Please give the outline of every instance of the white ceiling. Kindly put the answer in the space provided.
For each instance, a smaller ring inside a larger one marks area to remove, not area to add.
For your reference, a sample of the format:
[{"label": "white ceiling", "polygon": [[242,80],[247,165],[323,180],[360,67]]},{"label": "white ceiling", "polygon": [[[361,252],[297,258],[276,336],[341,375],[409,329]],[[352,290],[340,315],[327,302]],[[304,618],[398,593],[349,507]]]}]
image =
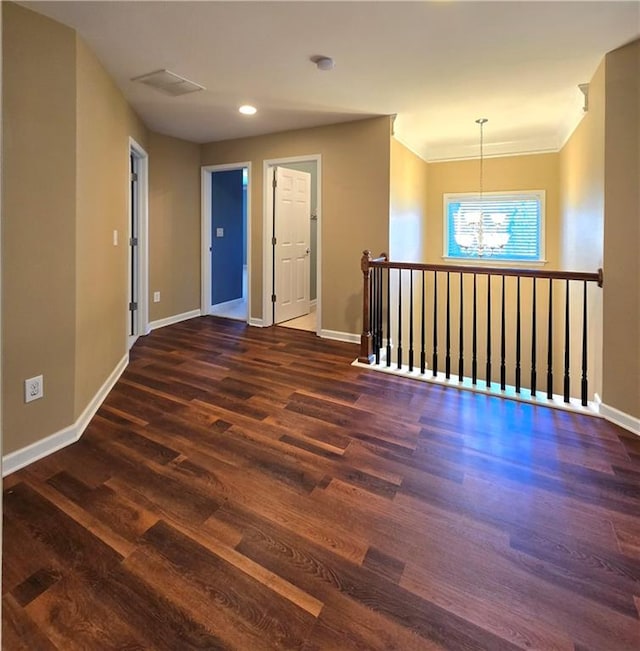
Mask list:
[{"label": "white ceiling", "polygon": [[[576,84],[588,82],[605,53],[638,37],[640,33],[640,2],[457,2],[453,1],[425,2],[260,2],[177,2],[24,2],[20,3],[75,28],[104,64],[139,115],[155,131],[197,142],[222,140],[396,113],[396,136],[427,161],[478,155],[478,134],[475,118],[486,116],[485,139],[487,155],[558,150],[581,116],[582,96]],[[167,96],[129,79],[165,68],[205,86],[205,91],[178,97]],[[316,54],[334,57],[335,69],[323,73],[309,59]],[[256,116],[241,116],[236,108],[245,102],[259,107]]]}]

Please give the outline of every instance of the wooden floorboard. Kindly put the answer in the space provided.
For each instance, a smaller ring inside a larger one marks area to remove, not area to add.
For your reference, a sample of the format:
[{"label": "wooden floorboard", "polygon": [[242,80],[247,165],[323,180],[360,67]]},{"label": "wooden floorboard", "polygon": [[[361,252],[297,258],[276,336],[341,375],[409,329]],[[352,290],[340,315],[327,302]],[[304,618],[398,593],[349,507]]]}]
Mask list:
[{"label": "wooden floorboard", "polygon": [[349,365],[357,355],[357,346],[319,339],[311,333],[281,328],[258,329],[211,316],[161,328],[134,344],[130,364],[78,442],[8,477],[4,483],[3,578],[3,648],[12,651],[143,649],[279,649],[384,651],[502,649],[624,651],[640,649],[640,439],[602,420],[374,373]]}]

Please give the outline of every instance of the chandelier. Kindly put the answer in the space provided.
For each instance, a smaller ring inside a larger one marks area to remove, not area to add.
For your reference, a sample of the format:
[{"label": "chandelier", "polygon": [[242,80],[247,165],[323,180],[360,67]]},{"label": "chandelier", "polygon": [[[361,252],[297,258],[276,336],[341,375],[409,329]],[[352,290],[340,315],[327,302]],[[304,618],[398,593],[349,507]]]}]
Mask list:
[{"label": "chandelier", "polygon": [[455,216],[455,230],[454,234],[456,243],[467,255],[480,257],[489,256],[501,252],[509,242],[508,221],[508,215],[504,213],[486,211],[483,191],[484,173],[484,144],[483,131],[487,118],[480,118],[475,121],[480,127],[480,189],[478,202],[464,202]]}]

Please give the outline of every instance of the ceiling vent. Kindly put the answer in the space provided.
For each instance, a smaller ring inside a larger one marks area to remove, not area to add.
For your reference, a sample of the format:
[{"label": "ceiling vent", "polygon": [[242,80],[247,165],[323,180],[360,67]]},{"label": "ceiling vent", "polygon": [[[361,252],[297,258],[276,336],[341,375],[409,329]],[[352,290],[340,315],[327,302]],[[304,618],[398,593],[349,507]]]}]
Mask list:
[{"label": "ceiling vent", "polygon": [[178,96],[198,91],[205,90],[205,87],[178,75],[170,71],[164,69],[130,79],[131,81],[143,83],[159,91],[171,96]]}]

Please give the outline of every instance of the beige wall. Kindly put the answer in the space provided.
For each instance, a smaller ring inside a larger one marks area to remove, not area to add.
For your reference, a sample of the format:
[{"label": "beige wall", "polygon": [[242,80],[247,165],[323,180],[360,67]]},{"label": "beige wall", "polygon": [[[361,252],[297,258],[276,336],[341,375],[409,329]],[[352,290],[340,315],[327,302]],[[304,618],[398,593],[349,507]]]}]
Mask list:
[{"label": "beige wall", "polygon": [[[200,241],[201,237],[200,196],[200,145],[154,133],[149,133],[149,317],[152,321],[180,314],[200,308]],[[153,303],[152,296],[158,290],[162,299],[159,303]]]},{"label": "beige wall", "polygon": [[[425,235],[427,228],[427,194],[428,164],[412,152],[403,144],[392,137],[390,141],[390,175],[389,246],[387,252],[391,261],[420,262],[424,260]],[[410,311],[411,281],[409,272],[402,273],[402,287],[400,292],[398,280],[398,272],[392,272],[391,277],[390,305],[391,313],[391,337],[394,347],[402,343],[404,359],[408,362],[410,332]],[[418,274],[414,274],[414,311],[419,312],[421,305],[419,296],[421,287]],[[402,299],[402,334],[398,331],[398,311],[400,294]],[[419,364],[418,350],[421,344],[415,344],[414,363]],[[414,319],[416,341],[419,331],[419,321]],[[394,360],[397,364],[397,349],[394,353]],[[382,251],[374,250],[372,254],[377,255]]]},{"label": "beige wall", "polygon": [[[2,244],[3,284],[3,450],[6,455],[74,424],[126,352],[128,193],[128,139],[130,135],[144,146],[147,132],[92,53],[70,28],[16,5],[3,2],[3,240]],[[25,378],[44,374],[44,398],[25,405],[23,390]],[[119,231],[119,246],[112,246],[113,229]]]},{"label": "beige wall", "polygon": [[201,164],[208,165],[252,161],[251,268],[251,290],[252,318],[262,318],[263,212],[263,160],[319,154],[322,158],[321,219],[321,257],[320,261],[322,329],[358,334],[361,330],[361,277],[359,262],[363,248],[378,251],[388,249],[389,217],[390,118],[382,117],[347,123],[244,139],[212,143],[203,146]]},{"label": "beige wall", "polygon": [[640,417],[640,195],[640,40],[610,53],[605,58],[606,90],[605,120],[604,249],[605,284],[603,290],[603,403],[636,418]]},{"label": "beige wall", "polygon": [[[426,243],[427,195],[428,164],[394,138],[391,139],[390,165],[389,255],[391,260],[400,260],[410,262],[420,262],[424,260],[424,247]],[[372,252],[377,255],[380,251]]]},{"label": "beige wall", "polygon": [[[76,333],[75,341],[76,367],[75,418],[79,416],[127,351],[128,297],[129,169],[129,135],[142,146],[146,146],[146,129],[130,108],[122,95],[97,59],[79,37],[77,43],[77,112],[76,175],[77,183],[76,206]],[[113,245],[113,230],[118,230],[118,246]]]},{"label": "beige wall", "polygon": [[[3,319],[2,348],[4,454],[12,452],[68,425],[74,420],[75,272],[75,115],[75,36],[72,30],[14,4],[3,2],[3,167],[2,237]],[[44,399],[24,404],[24,380],[37,374],[44,374]]]},{"label": "beige wall", "polygon": [[[561,214],[559,240],[559,267],[563,269],[592,272],[603,266],[604,196],[605,65],[603,60],[590,82],[589,89],[589,108],[560,153],[560,196]],[[588,328],[587,372],[591,391],[602,396],[602,300],[603,290],[589,283],[587,296],[588,312]],[[583,306],[581,288],[574,283],[574,291],[580,294],[571,302],[570,321],[579,328],[582,322],[582,312]],[[572,337],[571,358],[579,360],[582,350],[582,335]],[[573,376],[573,394],[579,391],[580,376]]]},{"label": "beige wall", "polygon": [[589,109],[560,152],[561,218],[559,236],[559,260],[562,268],[580,271],[593,271],[602,265],[604,218],[604,93],[605,93],[604,61],[597,70],[589,85]]}]

